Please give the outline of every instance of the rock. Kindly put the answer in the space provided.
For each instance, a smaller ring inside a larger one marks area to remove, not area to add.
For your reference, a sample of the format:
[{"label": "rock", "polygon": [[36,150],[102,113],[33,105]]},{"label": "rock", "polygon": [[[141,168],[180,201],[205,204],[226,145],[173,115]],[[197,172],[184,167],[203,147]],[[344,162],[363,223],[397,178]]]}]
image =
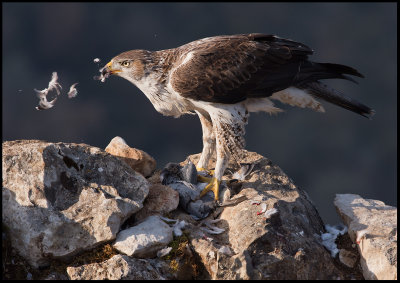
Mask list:
[{"label": "rock", "polygon": [[157,280],[172,279],[168,271],[169,269],[166,263],[157,259],[151,260],[131,258],[131,257],[124,255],[115,255],[110,259],[101,263],[96,263],[84,265],[77,267],[68,267],[67,270],[68,275],[71,280]]},{"label": "rock", "polygon": [[144,258],[156,257],[157,251],[169,244],[173,239],[173,229],[167,224],[160,219],[156,214],[148,217],[139,224],[118,233],[114,248],[120,252],[130,256]]},{"label": "rock", "polygon": [[339,254],[339,258],[340,262],[351,268],[353,268],[355,265],[357,261],[358,257],[358,255],[353,252],[349,251],[345,249],[340,249]]},{"label": "rock", "polygon": [[111,140],[111,141],[105,149],[105,151],[119,158],[125,162],[134,170],[146,177],[150,176],[154,171],[156,167],[156,163],[155,159],[145,152],[141,150],[134,148],[129,147],[126,143],[122,138],[117,136]]},{"label": "rock", "polygon": [[[334,260],[322,245],[320,236],[324,229],[323,223],[314,206],[304,191],[295,186],[290,178],[284,174],[280,168],[267,159],[255,153],[247,152],[242,162],[255,164],[253,170],[242,183],[242,188],[232,199],[248,199],[235,204],[219,208],[206,219],[222,219],[214,225],[226,230],[218,236],[206,233],[198,227],[193,227],[190,236],[190,242],[194,250],[212,279],[349,279],[345,270],[341,269],[335,265]],[[252,204],[252,200],[257,200],[266,204],[265,211],[272,211],[275,213],[260,213],[261,205]],[[188,158],[196,165],[200,155],[192,155]],[[230,171],[235,172],[234,165],[230,164]],[[214,159],[211,167],[216,165]]]},{"label": "rock", "polygon": [[377,200],[365,199],[358,195],[352,194],[337,194],[334,203],[339,214],[343,221],[348,227],[348,232],[351,239],[354,243],[359,243],[358,248],[360,255],[360,261],[363,273],[365,279],[392,280],[397,280],[397,208],[386,205],[382,202]]},{"label": "rock", "polygon": [[143,204],[143,208],[139,212],[135,214],[135,220],[140,221],[151,215],[158,214],[164,214],[172,211],[176,209],[179,203],[179,196],[178,192],[167,186],[159,184],[154,184],[149,187],[149,193],[146,199]]},{"label": "rock", "polygon": [[3,223],[9,228],[13,247],[34,267],[47,266],[52,257],[67,260],[81,251],[91,249],[104,242],[115,239],[122,223],[133,214],[142,208],[142,204],[148,193],[148,183],[146,179],[117,158],[112,156],[98,148],[83,144],[63,143],[53,143],[35,140],[21,140],[17,141],[3,142],[2,167],[3,188],[2,193],[3,217]]}]

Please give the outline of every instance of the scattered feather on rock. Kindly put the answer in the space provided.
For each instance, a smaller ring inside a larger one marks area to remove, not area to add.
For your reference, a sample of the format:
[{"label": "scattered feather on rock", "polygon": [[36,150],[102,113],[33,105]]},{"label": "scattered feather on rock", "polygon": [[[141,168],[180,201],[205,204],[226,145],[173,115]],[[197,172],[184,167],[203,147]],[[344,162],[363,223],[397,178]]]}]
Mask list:
[{"label": "scattered feather on rock", "polygon": [[201,227],[199,228],[206,232],[210,234],[220,234],[224,232],[225,230],[226,229],[219,228],[215,226],[212,225],[210,225],[218,222],[222,219],[209,220],[211,219],[204,219],[200,224],[200,225],[204,225],[203,224],[209,228]]},{"label": "scattered feather on rock", "polygon": [[257,200],[250,200],[250,204],[253,205],[260,205],[261,201]]},{"label": "scattered feather on rock", "polygon": [[184,220],[180,221],[177,219],[171,219],[166,217],[160,216],[160,220],[161,219],[166,222],[167,222],[168,226],[172,224],[168,223],[169,222],[175,223],[172,226],[174,235],[178,237],[182,235],[183,234],[182,229],[185,227],[186,223]]},{"label": "scattered feather on rock", "polygon": [[363,240],[368,232],[369,232],[368,229],[364,229],[364,230],[357,231],[356,234],[356,243],[359,244],[360,244],[361,240]]},{"label": "scattered feather on rock", "polygon": [[265,211],[264,215],[267,219],[268,218],[273,215],[279,212],[278,211],[276,208],[272,208],[270,209],[266,211]]},{"label": "scattered feather on rock", "polygon": [[160,219],[166,222],[171,222],[175,223],[179,220],[175,219],[171,219],[166,217],[160,216]]},{"label": "scattered feather on rock", "polygon": [[223,245],[225,246],[223,246],[217,251],[220,253],[225,254],[231,256],[232,254],[232,253],[231,249],[227,246]]},{"label": "scattered feather on rock", "polygon": [[157,257],[160,258],[169,254],[172,249],[172,247],[166,247],[162,249],[157,252]]},{"label": "scattered feather on rock", "polygon": [[182,221],[177,221],[173,226],[173,231],[174,235],[178,237],[183,235],[181,234],[183,234],[182,229],[185,227],[186,223],[183,219]]},{"label": "scattered feather on rock", "polygon": [[259,215],[265,212],[266,212],[267,207],[266,203],[262,203],[261,206],[261,211],[257,212],[257,215]]},{"label": "scattered feather on rock", "polygon": [[336,239],[338,235],[344,235],[347,231],[347,227],[343,225],[340,225],[332,226],[328,224],[324,226],[327,231],[327,233],[325,233],[321,234],[322,245],[331,252],[331,255],[334,259],[339,252],[339,251],[335,242]]},{"label": "scattered feather on rock", "polygon": [[235,179],[237,179],[241,181],[244,181],[246,177],[247,176],[251,173],[254,167],[254,163],[244,163],[246,164],[242,164],[240,169],[234,173],[232,174],[232,178]]}]

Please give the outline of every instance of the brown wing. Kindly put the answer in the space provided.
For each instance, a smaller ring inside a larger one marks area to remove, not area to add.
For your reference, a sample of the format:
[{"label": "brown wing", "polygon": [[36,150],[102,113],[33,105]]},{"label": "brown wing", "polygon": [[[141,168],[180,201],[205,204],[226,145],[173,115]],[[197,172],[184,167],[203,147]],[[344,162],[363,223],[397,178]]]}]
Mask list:
[{"label": "brown wing", "polygon": [[271,35],[257,34],[224,36],[209,38],[190,43],[181,47],[187,53],[192,52],[193,56],[187,63],[180,66],[175,70],[170,79],[172,87],[184,97],[211,102],[230,103],[235,103],[253,95],[269,96],[274,92],[288,87],[293,81],[301,63],[307,60],[307,55],[312,54],[312,50],[303,44]]}]

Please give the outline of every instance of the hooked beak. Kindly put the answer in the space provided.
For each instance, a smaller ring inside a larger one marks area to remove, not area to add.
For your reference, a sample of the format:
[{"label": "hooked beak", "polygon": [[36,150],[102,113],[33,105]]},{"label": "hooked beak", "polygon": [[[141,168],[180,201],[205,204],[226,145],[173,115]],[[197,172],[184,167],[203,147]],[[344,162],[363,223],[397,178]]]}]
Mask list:
[{"label": "hooked beak", "polygon": [[110,62],[106,64],[102,71],[102,73],[107,72],[105,73],[111,74],[111,75],[122,71],[117,69],[112,69],[112,63],[110,60]]},{"label": "hooked beak", "polygon": [[99,81],[104,82],[106,78],[107,78],[111,75],[122,71],[117,69],[112,69],[112,63],[111,61],[108,63],[102,68],[98,71],[101,73],[100,76],[96,76],[92,77],[96,80],[101,80]]}]

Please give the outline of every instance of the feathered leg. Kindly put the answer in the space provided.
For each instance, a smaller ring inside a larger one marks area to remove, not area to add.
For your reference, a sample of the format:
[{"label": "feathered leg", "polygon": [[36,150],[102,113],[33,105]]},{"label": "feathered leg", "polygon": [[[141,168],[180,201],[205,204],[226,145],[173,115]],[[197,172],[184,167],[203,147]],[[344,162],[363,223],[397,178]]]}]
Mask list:
[{"label": "feathered leg", "polygon": [[214,175],[211,179],[211,181],[200,194],[200,198],[209,191],[213,191],[215,200],[219,200],[219,186],[223,175],[228,165],[229,160],[231,156],[239,163],[241,159],[243,150],[245,144],[244,140],[245,128],[244,128],[247,123],[248,113],[244,107],[240,104],[239,104],[222,107],[220,104],[218,108],[208,108],[209,113],[212,121],[213,129],[216,139],[216,144],[217,158]]},{"label": "feathered leg", "polygon": [[223,139],[217,136],[216,151],[217,149],[217,159],[215,168],[214,175],[210,180],[207,180],[208,184],[203,190],[200,195],[201,198],[203,196],[210,191],[213,191],[214,195],[214,200],[218,201],[219,197],[219,188],[222,177],[226,168],[227,168],[230,156],[229,152],[226,151],[224,146]]},{"label": "feathered leg", "polygon": [[213,126],[211,118],[204,115],[199,111],[195,110],[198,115],[201,123],[203,136],[203,148],[197,167],[198,170],[203,170],[208,168],[210,158],[215,151],[215,143],[216,145],[215,136],[213,130]]}]

